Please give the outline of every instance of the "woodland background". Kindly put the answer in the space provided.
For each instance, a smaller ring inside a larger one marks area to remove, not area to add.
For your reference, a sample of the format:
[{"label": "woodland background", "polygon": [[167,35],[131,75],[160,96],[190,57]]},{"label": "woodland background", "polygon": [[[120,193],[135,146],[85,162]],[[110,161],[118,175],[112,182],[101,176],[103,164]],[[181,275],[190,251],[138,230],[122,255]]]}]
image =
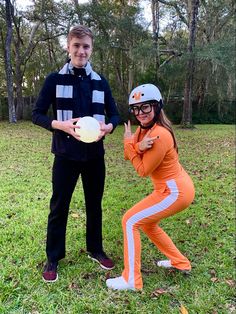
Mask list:
[{"label": "woodland background", "polygon": [[[8,120],[13,123],[23,119],[30,119],[32,107],[47,74],[60,68],[69,59],[65,47],[65,38],[71,26],[78,23],[86,25],[92,29],[95,35],[94,50],[91,61],[95,70],[105,75],[109,82],[123,120],[126,120],[128,115],[127,104],[128,95],[132,88],[139,84],[146,83],[156,84],[160,88],[164,98],[166,112],[174,123],[189,127],[196,123],[233,123],[235,118],[235,5],[233,0],[186,0],[182,1],[166,0],[125,1],[120,0],[100,1],[92,0],[82,4],[77,0],[34,0],[30,6],[20,7],[18,1],[0,0],[0,120]],[[144,18],[144,6],[151,6],[150,18]]]},{"label": "woodland background", "polygon": [[[136,1],[92,0],[83,4],[78,0],[34,0],[30,6],[19,9],[20,0],[0,0],[0,209],[0,314],[60,314],[89,313],[94,314],[163,313],[234,314],[236,309],[235,298],[235,221],[235,131],[234,123],[235,101],[235,5],[233,0],[188,0]],[[139,83],[153,83],[159,86],[164,97],[165,108],[172,121],[185,127],[198,126],[187,130],[174,126],[177,136],[181,163],[193,179],[196,189],[196,199],[189,209],[164,221],[164,228],[181,250],[192,262],[193,270],[190,278],[156,268],[156,260],[163,258],[145,238],[143,242],[142,271],[146,288],[140,293],[125,292],[119,293],[107,290],[105,283],[107,276],[116,277],[123,270],[121,217],[127,209],[152,190],[151,182],[134,175],[133,167],[123,159],[123,126],[118,126],[115,132],[104,142],[106,153],[107,177],[103,203],[105,246],[117,265],[112,274],[105,273],[94,263],[88,261],[85,246],[85,227],[86,221],[82,185],[78,184],[71,203],[67,239],[67,258],[60,263],[60,279],[53,285],[47,285],[40,279],[45,257],[45,230],[51,191],[51,167],[54,155],[48,153],[52,134],[24,120],[30,120],[32,107],[47,74],[60,68],[69,59],[65,47],[65,37],[71,26],[77,23],[86,24],[95,34],[94,52],[91,60],[96,71],[105,75],[109,81],[123,120],[128,118],[127,101],[130,90]],[[148,19],[144,17],[144,7],[150,5],[152,13]]]}]

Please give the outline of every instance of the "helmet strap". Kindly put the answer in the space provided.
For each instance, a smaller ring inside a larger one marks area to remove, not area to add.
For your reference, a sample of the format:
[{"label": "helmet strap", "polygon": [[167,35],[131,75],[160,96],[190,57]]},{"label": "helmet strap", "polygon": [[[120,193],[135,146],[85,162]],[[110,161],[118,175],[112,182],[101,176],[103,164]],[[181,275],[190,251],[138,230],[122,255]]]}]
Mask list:
[{"label": "helmet strap", "polygon": [[139,126],[143,129],[151,129],[154,125],[156,123],[155,118],[154,116],[154,118],[148,126],[145,126],[141,125],[141,124],[138,120]]}]

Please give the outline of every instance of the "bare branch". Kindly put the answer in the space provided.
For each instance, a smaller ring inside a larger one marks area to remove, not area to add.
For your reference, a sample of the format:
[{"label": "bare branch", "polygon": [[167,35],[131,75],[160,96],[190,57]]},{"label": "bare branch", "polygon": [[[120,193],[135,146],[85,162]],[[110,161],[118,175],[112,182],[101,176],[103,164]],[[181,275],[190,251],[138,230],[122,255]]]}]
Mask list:
[{"label": "bare branch", "polygon": [[182,13],[177,3],[178,2],[173,1],[159,0],[159,2],[165,5],[171,6],[171,7],[175,8],[177,14],[181,21],[188,26],[188,22],[184,15]]}]

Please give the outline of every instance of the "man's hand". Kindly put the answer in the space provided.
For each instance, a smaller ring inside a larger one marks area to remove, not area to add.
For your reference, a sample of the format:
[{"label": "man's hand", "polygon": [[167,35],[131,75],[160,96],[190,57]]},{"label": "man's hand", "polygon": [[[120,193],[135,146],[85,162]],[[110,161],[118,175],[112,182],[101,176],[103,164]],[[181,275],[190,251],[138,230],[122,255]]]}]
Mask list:
[{"label": "man's hand", "polygon": [[112,123],[106,124],[105,123],[100,121],[99,124],[100,122],[100,134],[96,141],[96,142],[100,140],[103,137],[108,134],[112,132],[113,128],[113,127]]},{"label": "man's hand", "polygon": [[53,120],[52,123],[52,127],[53,129],[57,129],[63,131],[68,134],[72,136],[78,140],[80,140],[80,136],[75,132],[75,128],[81,128],[78,126],[74,124],[81,118],[73,118],[75,119],[71,119],[64,121]]}]

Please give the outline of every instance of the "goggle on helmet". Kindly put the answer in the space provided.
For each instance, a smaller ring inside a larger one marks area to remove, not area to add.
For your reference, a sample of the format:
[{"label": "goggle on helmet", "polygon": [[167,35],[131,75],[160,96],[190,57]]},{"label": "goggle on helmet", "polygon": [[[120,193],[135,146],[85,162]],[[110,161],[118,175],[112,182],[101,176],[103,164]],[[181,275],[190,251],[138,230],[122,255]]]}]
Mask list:
[{"label": "goggle on helmet", "polygon": [[162,106],[162,96],[159,90],[155,85],[151,84],[143,84],[133,89],[130,94],[129,99],[129,106],[130,106],[141,103],[153,101],[156,101],[161,104],[161,108]]}]

